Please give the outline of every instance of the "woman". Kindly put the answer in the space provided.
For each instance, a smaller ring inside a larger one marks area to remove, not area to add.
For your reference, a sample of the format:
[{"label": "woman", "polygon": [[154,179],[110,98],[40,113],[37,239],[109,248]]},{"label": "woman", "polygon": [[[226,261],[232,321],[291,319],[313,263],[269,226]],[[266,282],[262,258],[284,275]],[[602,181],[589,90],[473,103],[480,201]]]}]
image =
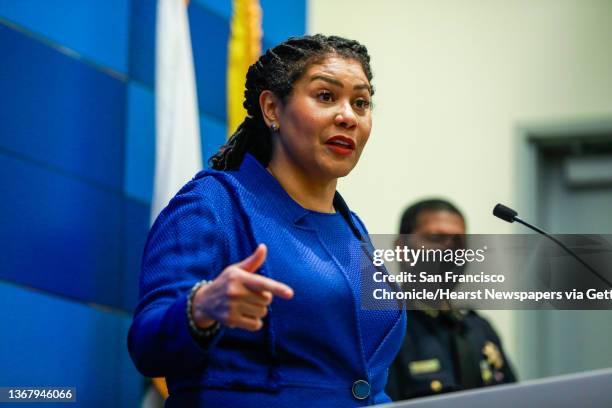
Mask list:
[{"label": "woman", "polygon": [[248,71],[244,105],[249,115],[225,146],[210,161],[212,169],[200,173],[178,193],[156,220],[148,238],[143,261],[139,302],[129,336],[129,349],[136,366],[146,376],[166,376],[170,394],[167,406],[357,406],[390,401],[384,393],[387,371],[400,345],[406,320],[400,311],[367,311],[360,308],[360,274],[373,272],[364,247],[371,248],[365,227],[336,191],[337,178],[345,176],[355,167],[371,131],[372,76],[366,48],[357,42],[333,36],[314,35],[290,39],[266,52]]}]

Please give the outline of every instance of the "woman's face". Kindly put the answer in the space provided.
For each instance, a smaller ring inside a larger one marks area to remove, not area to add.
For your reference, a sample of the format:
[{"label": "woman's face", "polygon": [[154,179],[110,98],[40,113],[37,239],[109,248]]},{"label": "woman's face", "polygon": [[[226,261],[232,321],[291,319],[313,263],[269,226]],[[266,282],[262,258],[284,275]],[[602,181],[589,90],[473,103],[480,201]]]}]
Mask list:
[{"label": "woman's face", "polygon": [[288,97],[286,103],[279,103],[274,110],[280,131],[273,134],[274,148],[272,160],[292,166],[307,177],[325,181],[345,176],[355,167],[370,134],[372,124],[371,115],[371,98],[370,85],[360,63],[353,59],[348,59],[336,56],[330,56],[317,63],[309,65],[305,72],[294,84],[292,93]]}]

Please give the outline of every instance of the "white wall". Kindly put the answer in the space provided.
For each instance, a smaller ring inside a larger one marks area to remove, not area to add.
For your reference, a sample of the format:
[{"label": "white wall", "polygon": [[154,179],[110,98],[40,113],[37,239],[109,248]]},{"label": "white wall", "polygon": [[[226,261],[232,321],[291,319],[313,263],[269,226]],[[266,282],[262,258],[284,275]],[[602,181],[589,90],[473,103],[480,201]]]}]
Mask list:
[{"label": "white wall", "polygon": [[[517,195],[517,168],[521,163],[515,152],[516,126],[523,122],[575,119],[612,114],[612,0],[376,0],[309,0],[309,32],[341,35],[361,41],[371,52],[376,90],[373,133],[357,169],[340,183],[339,190],[373,233],[395,233],[403,206],[420,197],[433,195],[450,198],[464,210],[471,233],[511,233],[511,227],[489,215],[494,204],[500,201],[512,205],[522,201]],[[513,360],[518,353],[514,327],[514,311],[489,312],[500,331]]]}]

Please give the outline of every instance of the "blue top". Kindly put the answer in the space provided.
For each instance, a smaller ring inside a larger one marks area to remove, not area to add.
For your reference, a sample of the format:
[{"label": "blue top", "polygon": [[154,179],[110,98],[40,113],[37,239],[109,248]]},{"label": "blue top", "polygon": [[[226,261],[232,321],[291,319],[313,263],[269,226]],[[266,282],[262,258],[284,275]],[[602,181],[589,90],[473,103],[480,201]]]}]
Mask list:
[{"label": "blue top", "polygon": [[[224,172],[209,170],[201,172],[175,196],[153,225],[145,248],[140,283],[140,298],[128,338],[130,353],[137,367],[146,376],[166,376],[170,394],[167,406],[282,406],[358,406],[390,401],[384,392],[388,367],[398,351],[405,329],[405,317],[401,311],[361,311],[359,276],[373,272],[369,258],[372,248],[365,227],[337,193],[334,202],[338,214],[322,214],[305,209],[291,199],[278,182],[252,157],[247,154],[239,170]],[[191,287],[200,279],[214,279],[225,267],[249,256],[260,242],[268,245],[268,257],[258,273],[289,285],[294,289],[294,298],[289,301],[275,298],[264,321],[264,328],[256,332],[225,328],[209,345],[201,346],[189,334],[186,312],[187,295]]]}]

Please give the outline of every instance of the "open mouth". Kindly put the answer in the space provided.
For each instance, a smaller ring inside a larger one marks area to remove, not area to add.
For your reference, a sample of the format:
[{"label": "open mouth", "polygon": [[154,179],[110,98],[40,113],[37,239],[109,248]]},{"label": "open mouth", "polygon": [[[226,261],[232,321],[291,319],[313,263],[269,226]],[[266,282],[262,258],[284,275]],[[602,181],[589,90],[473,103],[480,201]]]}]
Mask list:
[{"label": "open mouth", "polygon": [[334,136],[329,138],[325,143],[332,152],[342,155],[347,155],[351,153],[355,148],[355,144],[353,140],[347,137],[341,136]]}]

